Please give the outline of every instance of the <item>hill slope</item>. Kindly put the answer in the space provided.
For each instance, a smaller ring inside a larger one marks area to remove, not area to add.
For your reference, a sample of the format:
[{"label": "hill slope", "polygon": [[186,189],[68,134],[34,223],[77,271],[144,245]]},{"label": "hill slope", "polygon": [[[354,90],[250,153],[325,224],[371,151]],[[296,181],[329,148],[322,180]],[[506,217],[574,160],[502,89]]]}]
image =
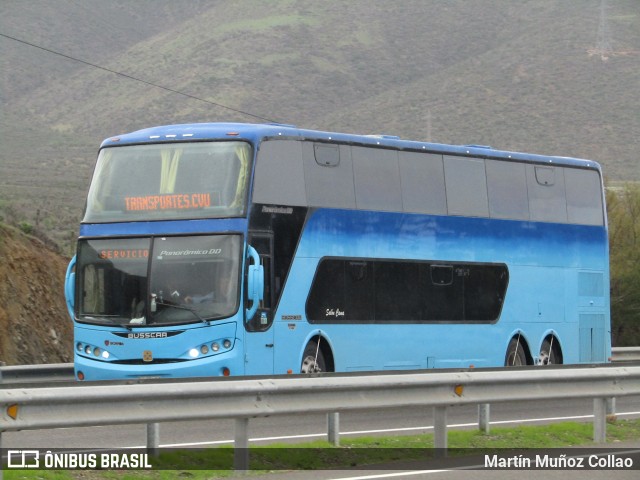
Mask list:
[{"label": "hill slope", "polygon": [[17,230],[0,224],[0,306],[0,361],[8,365],[70,362],[73,356],[73,326],[66,309],[63,293],[64,278],[67,261],[34,238],[26,236]]},{"label": "hill slope", "polygon": [[[613,52],[605,62],[602,56],[589,54],[597,44],[601,0],[469,1],[459,0],[354,1],[238,0],[231,5],[224,1],[150,0],[113,2],[60,0],[55,3],[8,1],[1,4],[2,32],[105,68],[111,72],[0,37],[2,115],[0,119],[0,200],[11,202],[32,223],[36,210],[58,243],[69,244],[80,215],[98,144],[108,136],[158,124],[207,121],[259,121],[269,119],[305,127],[349,132],[395,134],[405,138],[457,144],[484,144],[504,149],[589,158],[601,162],[609,179],[640,180],[640,168],[635,145],[640,134],[640,16],[636,0],[608,0],[605,15]],[[152,84],[183,92],[200,100],[159,88]]]}]

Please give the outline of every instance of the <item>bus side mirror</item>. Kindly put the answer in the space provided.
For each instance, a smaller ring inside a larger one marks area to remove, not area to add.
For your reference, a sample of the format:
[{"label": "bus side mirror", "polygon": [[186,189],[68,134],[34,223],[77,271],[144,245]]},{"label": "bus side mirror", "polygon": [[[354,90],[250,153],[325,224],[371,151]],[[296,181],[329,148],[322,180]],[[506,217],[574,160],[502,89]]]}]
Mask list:
[{"label": "bus side mirror", "polygon": [[75,280],[76,274],[74,270],[76,263],[76,256],[74,255],[69,264],[66,272],[65,279],[65,299],[69,315],[73,321],[75,316],[74,315],[74,307],[75,285]]},{"label": "bus side mirror", "polygon": [[252,302],[251,307],[246,309],[246,321],[250,321],[254,316],[260,303],[263,299],[264,293],[264,267],[260,263],[260,259],[258,253],[252,246],[248,245],[247,248],[247,259],[252,261],[254,263],[249,265],[247,271],[247,293],[246,297]]}]

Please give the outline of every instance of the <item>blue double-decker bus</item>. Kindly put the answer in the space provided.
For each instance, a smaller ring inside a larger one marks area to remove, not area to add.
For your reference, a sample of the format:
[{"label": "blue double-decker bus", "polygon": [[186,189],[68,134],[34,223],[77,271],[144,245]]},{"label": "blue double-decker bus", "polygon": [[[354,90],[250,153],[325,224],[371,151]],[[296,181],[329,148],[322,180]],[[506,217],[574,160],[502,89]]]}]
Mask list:
[{"label": "blue double-decker bus", "polygon": [[67,272],[66,298],[75,327],[75,370],[79,380],[268,374],[607,362],[610,356],[608,240],[601,168],[593,161],[501,151],[481,146],[455,146],[404,140],[388,136],[364,136],[297,129],[293,126],[215,123],[162,126],[109,138],[101,145],[81,226],[76,255]]}]

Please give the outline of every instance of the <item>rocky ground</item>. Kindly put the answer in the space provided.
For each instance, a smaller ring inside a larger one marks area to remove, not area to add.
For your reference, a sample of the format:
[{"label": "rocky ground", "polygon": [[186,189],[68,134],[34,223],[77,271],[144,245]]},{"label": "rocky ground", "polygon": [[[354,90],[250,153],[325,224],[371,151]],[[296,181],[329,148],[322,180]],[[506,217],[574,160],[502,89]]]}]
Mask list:
[{"label": "rocky ground", "polygon": [[73,326],[66,309],[64,294],[64,278],[68,260],[57,253],[36,238],[25,235],[20,230],[0,224],[0,363],[14,365],[71,362],[73,355]]}]

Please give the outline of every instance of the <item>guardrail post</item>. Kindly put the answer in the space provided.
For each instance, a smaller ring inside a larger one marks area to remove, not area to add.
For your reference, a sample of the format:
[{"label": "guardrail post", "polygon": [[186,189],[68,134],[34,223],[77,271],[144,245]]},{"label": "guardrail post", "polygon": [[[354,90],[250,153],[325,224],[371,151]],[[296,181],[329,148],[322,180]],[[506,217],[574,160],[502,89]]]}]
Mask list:
[{"label": "guardrail post", "polygon": [[234,455],[234,470],[239,473],[246,473],[249,469],[248,422],[249,424],[249,418],[236,418],[235,421]]},{"label": "guardrail post", "polygon": [[478,404],[478,416],[479,430],[486,434],[490,434],[490,404]]},{"label": "guardrail post", "polygon": [[607,398],[594,398],[594,443],[606,443],[606,424],[607,402]]},{"label": "guardrail post", "polygon": [[610,397],[606,399],[607,403],[607,416],[615,416],[616,408],[616,398],[614,397]]},{"label": "guardrail post", "polygon": [[339,413],[337,412],[327,413],[328,437],[328,442],[337,447],[340,445],[340,440],[339,417]]},{"label": "guardrail post", "polygon": [[447,406],[434,406],[434,446],[436,449],[436,456],[446,456],[447,442]]},{"label": "guardrail post", "polygon": [[147,453],[153,457],[157,457],[159,453],[160,433],[160,423],[147,423]]}]

